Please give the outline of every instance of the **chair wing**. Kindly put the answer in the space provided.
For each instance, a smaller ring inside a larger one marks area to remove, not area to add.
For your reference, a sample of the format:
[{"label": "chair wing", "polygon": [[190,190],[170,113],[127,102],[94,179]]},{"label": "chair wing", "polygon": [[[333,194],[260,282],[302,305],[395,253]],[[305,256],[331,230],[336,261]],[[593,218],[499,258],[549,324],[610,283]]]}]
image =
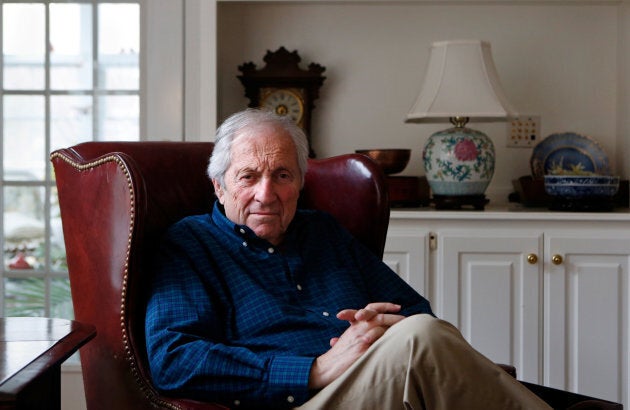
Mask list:
[{"label": "chair wing", "polygon": [[145,358],[144,341],[144,312],[147,272],[143,267],[152,244],[159,232],[176,220],[188,214],[206,212],[210,209],[213,192],[204,172],[212,147],[211,143],[87,143],[51,153],[56,178],[75,316],[77,320],[96,325],[97,337],[82,350],[81,354],[86,401],[89,409],[110,409],[189,408],[220,409],[214,405],[161,397],[151,385]]},{"label": "chair wing", "polygon": [[326,211],[331,214],[356,237],[378,256],[382,257],[384,249],[390,213],[386,184],[383,172],[375,162],[366,156],[357,154],[349,154],[323,159],[310,161],[301,200],[302,206]]},{"label": "chair wing", "polygon": [[[56,177],[75,315],[76,320],[96,325],[98,335],[80,351],[88,409],[142,409],[157,408],[184,409],[222,409],[218,405],[161,396],[151,385],[146,358],[144,335],[144,309],[146,302],[146,284],[151,272],[146,267],[157,239],[166,227],[185,216],[209,212],[214,199],[213,187],[206,175],[207,162],[214,144],[206,142],[91,142],[52,152],[51,159]],[[389,218],[389,210],[382,172],[369,158],[354,154],[328,159],[311,161],[301,199],[301,206],[318,208],[329,212],[374,252],[382,255]]]}]

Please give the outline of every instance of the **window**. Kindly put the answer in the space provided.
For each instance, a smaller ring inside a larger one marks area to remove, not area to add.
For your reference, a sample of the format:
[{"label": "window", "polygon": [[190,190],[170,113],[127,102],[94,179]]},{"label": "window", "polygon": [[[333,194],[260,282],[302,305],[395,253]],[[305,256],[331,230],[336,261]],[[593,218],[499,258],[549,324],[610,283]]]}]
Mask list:
[{"label": "window", "polygon": [[140,136],[140,71],[139,64],[140,42],[140,6],[137,1],[101,1],[93,0],[57,2],[51,1],[0,1],[0,10],[2,25],[0,48],[0,110],[2,117],[0,129],[0,187],[2,191],[0,229],[4,260],[0,285],[0,316],[47,316],[73,318],[70,291],[54,177],[49,160],[49,152],[89,140],[138,140]]}]

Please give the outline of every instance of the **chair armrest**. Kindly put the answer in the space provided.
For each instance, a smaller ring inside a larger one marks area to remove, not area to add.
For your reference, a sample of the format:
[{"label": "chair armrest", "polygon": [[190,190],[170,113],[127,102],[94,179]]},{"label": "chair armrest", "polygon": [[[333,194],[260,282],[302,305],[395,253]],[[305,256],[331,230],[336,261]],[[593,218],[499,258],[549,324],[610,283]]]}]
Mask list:
[{"label": "chair armrest", "polygon": [[514,366],[506,364],[497,364],[497,365],[513,377],[516,378],[517,376],[516,369]]},{"label": "chair armrest", "polygon": [[203,402],[189,399],[160,397],[160,399],[168,404],[180,409],[185,410],[229,410],[229,408],[215,403]]},{"label": "chair armrest", "polygon": [[587,409],[600,410],[623,410],[622,404],[578,394],[549,387],[521,381],[522,384],[542,399],[554,409],[581,410]]}]

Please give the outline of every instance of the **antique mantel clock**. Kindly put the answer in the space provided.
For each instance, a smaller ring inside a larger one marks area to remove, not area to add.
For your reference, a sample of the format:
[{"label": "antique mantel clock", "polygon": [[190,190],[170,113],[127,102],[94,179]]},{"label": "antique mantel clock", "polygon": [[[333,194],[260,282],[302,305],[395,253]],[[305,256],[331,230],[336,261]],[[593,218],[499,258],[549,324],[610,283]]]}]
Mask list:
[{"label": "antique mantel clock", "polygon": [[249,107],[256,107],[267,108],[281,115],[288,115],[304,130],[308,138],[310,157],[315,157],[311,142],[311,113],[314,107],[314,100],[318,98],[320,88],[325,78],[322,74],[326,68],[313,62],[308,66],[308,70],[304,70],[299,67],[300,58],[297,51],[290,52],[281,46],[277,51],[273,52],[268,50],[264,58],[266,66],[257,71],[255,63],[249,62],[242,64],[237,68],[243,73],[238,77],[245,88],[245,96],[250,99]]}]

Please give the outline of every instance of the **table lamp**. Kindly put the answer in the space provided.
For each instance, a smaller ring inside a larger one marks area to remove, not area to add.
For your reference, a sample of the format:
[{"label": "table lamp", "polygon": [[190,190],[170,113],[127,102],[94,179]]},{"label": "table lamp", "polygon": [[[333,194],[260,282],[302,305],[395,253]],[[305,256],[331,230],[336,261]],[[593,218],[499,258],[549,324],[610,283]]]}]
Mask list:
[{"label": "table lamp", "polygon": [[466,127],[468,122],[490,122],[505,121],[518,115],[503,93],[492,57],[490,43],[478,40],[435,41],[431,46],[428,66],[421,91],[406,118],[407,123],[431,123],[450,122],[454,127],[432,134],[425,145],[422,154],[426,177],[432,192],[436,208],[458,208],[462,205],[472,205],[477,209],[483,209],[487,201],[484,193],[493,176],[495,163],[495,152],[493,142],[482,132]]}]

